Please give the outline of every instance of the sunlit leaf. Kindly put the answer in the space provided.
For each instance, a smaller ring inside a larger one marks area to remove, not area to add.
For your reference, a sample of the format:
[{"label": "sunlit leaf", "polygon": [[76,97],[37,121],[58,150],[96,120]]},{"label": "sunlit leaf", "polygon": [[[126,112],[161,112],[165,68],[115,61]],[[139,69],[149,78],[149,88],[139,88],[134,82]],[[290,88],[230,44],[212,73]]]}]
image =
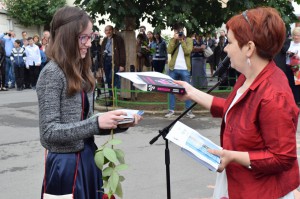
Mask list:
[{"label": "sunlit leaf", "polygon": [[114,150],[110,148],[106,147],[103,149],[103,153],[104,155],[107,159],[115,164],[118,164],[118,162],[116,154]]},{"label": "sunlit leaf", "polygon": [[115,169],[117,172],[122,171],[128,169],[128,165],[126,164],[119,164],[121,165],[117,165],[115,168]]},{"label": "sunlit leaf", "polygon": [[109,167],[108,167],[104,169],[102,173],[102,176],[106,177],[107,176],[111,176],[113,172],[113,168]]},{"label": "sunlit leaf", "polygon": [[121,198],[123,198],[123,193],[121,183],[119,182],[117,186],[115,194],[119,196]]},{"label": "sunlit leaf", "polygon": [[114,149],[114,150],[116,154],[116,156],[120,163],[123,164],[125,163],[124,156],[125,156],[124,152],[120,149]]},{"label": "sunlit leaf", "polygon": [[115,192],[119,182],[119,176],[117,172],[115,171],[113,171],[108,181],[110,189],[111,189],[114,194]]},{"label": "sunlit leaf", "polygon": [[95,162],[97,167],[101,170],[103,169],[104,161],[104,155],[102,151],[100,151],[96,153],[94,157]]}]

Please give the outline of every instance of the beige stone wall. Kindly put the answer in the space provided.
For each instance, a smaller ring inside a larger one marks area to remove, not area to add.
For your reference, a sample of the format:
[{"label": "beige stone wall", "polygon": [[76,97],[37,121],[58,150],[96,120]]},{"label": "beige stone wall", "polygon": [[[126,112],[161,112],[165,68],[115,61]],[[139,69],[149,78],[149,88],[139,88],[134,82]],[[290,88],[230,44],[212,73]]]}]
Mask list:
[{"label": "beige stone wall", "polygon": [[23,37],[21,35],[22,31],[27,31],[28,35],[27,33],[28,36],[32,36],[35,34],[42,34],[43,29],[42,31],[38,26],[35,26],[25,27],[21,25],[15,20],[7,16],[6,11],[2,10],[0,10],[0,33],[2,33],[11,30],[15,32],[16,34],[16,38],[19,39]]}]

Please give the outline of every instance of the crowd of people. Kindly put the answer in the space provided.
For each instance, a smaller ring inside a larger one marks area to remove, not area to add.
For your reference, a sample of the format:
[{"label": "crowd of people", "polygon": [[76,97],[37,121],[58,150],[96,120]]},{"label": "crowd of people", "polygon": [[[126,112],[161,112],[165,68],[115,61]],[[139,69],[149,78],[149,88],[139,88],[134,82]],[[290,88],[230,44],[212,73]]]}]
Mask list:
[{"label": "crowd of people", "polygon": [[39,36],[35,35],[32,37],[28,36],[26,31],[22,31],[22,38],[16,40],[16,34],[12,31],[8,31],[0,34],[0,57],[1,55],[0,64],[0,80],[0,91],[6,91],[9,89],[13,89],[17,87],[18,92],[24,89],[35,89],[38,78],[40,72],[47,63],[47,58],[45,54],[46,49],[50,38],[50,32],[45,30],[43,33],[43,37],[41,41],[39,40]]},{"label": "crowd of people", "polygon": [[[220,139],[223,150],[209,150],[209,152],[220,157],[221,161],[218,170],[216,190],[223,190],[219,193],[214,192],[214,198],[268,198],[293,199],[300,182],[297,156],[296,135],[299,113],[299,85],[295,84],[294,74],[295,60],[300,60],[300,28],[295,28],[292,32],[292,40],[285,36],[285,24],[275,9],[263,7],[249,10],[234,16],[226,23],[228,35],[222,30],[218,39],[209,37],[205,38],[197,33],[187,38],[182,26],[173,27],[174,33],[170,41],[166,42],[159,31],[147,32],[144,26],[140,27],[136,45],[136,63],[135,71],[149,71],[164,72],[168,63],[167,74],[186,89],[186,93],[177,97],[185,102],[185,109],[191,107],[191,101],[196,102],[211,112],[212,116],[222,118]],[[125,71],[126,55],[124,40],[111,25],[105,26],[105,37],[100,44],[99,34],[94,32],[92,21],[86,12],[76,7],[67,6],[58,10],[52,19],[50,32],[45,30],[41,40],[38,34],[28,38],[24,30],[21,39],[15,39],[15,33],[11,31],[0,34],[1,91],[16,87],[19,91],[29,88],[36,89],[39,107],[40,138],[42,146],[46,149],[45,156],[45,171],[41,198],[47,198],[51,195],[71,194],[73,198],[102,198],[102,171],[97,168],[94,161],[94,154],[97,149],[94,140],[94,135],[105,135],[113,129],[117,132],[123,132],[139,123],[142,118],[135,114],[133,123],[119,125],[118,122],[127,114],[120,110],[110,111],[96,117],[91,117],[93,113],[93,92],[95,88],[95,77],[90,68],[97,72],[99,67],[103,72],[108,88],[116,87],[120,89],[120,79],[115,73]],[[238,77],[237,82],[226,82],[224,86],[234,86],[227,99],[216,97],[199,90],[207,87],[206,63],[210,64],[212,76],[215,68],[226,56],[230,58],[232,69],[226,72],[229,77]],[[175,113],[175,96],[171,94],[169,111],[165,117],[172,117]],[[205,57],[205,52],[210,47],[214,54]],[[190,118],[195,118],[194,114],[190,111],[185,115]],[[110,97],[114,94],[109,92]]]}]

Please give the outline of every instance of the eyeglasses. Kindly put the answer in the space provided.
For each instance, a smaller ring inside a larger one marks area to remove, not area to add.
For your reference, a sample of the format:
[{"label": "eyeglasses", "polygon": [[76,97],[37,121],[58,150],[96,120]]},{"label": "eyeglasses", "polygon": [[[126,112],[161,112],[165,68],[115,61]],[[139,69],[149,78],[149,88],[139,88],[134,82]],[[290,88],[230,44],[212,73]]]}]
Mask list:
[{"label": "eyeglasses", "polygon": [[242,15],[249,25],[252,32],[253,32],[253,28],[251,24],[247,15],[248,10],[247,10],[243,12]]},{"label": "eyeglasses", "polygon": [[79,41],[80,39],[81,44],[86,44],[90,38],[91,42],[95,39],[96,35],[95,33],[91,33],[90,35],[84,34],[79,36]]}]

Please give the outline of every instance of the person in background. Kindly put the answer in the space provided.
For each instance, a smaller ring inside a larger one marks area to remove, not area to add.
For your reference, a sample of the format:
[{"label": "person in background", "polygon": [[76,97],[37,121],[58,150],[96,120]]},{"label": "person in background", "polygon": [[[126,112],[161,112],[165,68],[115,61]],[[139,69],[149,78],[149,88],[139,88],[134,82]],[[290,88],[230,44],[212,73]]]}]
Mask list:
[{"label": "person in background", "polygon": [[139,28],[139,32],[138,35],[140,35],[141,34],[143,38],[142,39],[146,41],[147,44],[148,42],[148,38],[146,32],[146,27],[143,25],[142,24]]},{"label": "person in background", "polygon": [[197,88],[200,89],[206,89],[208,85],[207,77],[206,72],[206,58],[204,55],[204,50],[207,46],[203,40],[202,36],[198,34],[197,33],[194,41],[193,39],[193,49],[191,55],[192,75],[192,85]]},{"label": "person in background", "polygon": [[151,71],[151,63],[150,58],[151,60],[151,54],[150,49],[148,46],[148,45],[147,41],[143,35],[144,34],[140,34],[142,33],[138,34],[136,43],[137,57],[136,61],[137,63],[137,71],[140,72]]},{"label": "person in background", "polygon": [[[216,41],[215,37],[210,34],[208,34],[205,42],[207,45],[208,46],[210,47],[213,52],[216,47],[218,43]],[[206,62],[209,64],[211,76],[212,78],[215,69],[216,67],[216,65],[214,65],[213,56],[212,54],[211,56],[207,58]],[[212,81],[212,80],[213,79],[209,80]]]},{"label": "person in background", "polygon": [[28,38],[29,45],[25,48],[26,58],[26,68],[29,69],[30,73],[30,78],[31,88],[35,90],[36,88],[36,83],[39,76],[40,70],[41,61],[41,57],[39,48],[34,42],[33,38],[31,37]]},{"label": "person in background", "polygon": [[[92,29],[93,25],[92,20],[86,12],[76,7],[72,7],[66,6],[56,11],[51,22],[51,39],[46,53],[50,60],[41,73],[38,81],[36,90],[38,98],[39,110],[40,140],[43,147],[48,151],[45,162],[45,171],[42,194],[62,195],[72,193],[74,199],[102,199],[103,191],[102,175],[101,170],[97,168],[94,159],[94,155],[97,148],[94,137],[96,135],[104,135],[110,133],[112,129],[116,132],[122,132],[135,125],[140,121],[141,117],[134,114],[134,123],[118,125],[118,121],[124,119],[125,112],[120,110],[109,111],[99,116],[91,117],[93,113],[93,93],[95,86],[95,81],[91,69],[91,58],[89,49],[93,40],[95,35]],[[76,181],[73,180],[76,172]]]},{"label": "person in background", "polygon": [[154,52],[152,55],[152,63],[153,69],[154,71],[162,73],[163,72],[165,68],[165,64],[168,62],[167,45],[165,41],[161,36],[159,31],[155,31],[154,34],[154,40],[151,42],[150,47],[150,48],[154,50]]},{"label": "person in background", "polygon": [[5,53],[4,44],[3,40],[0,40],[0,91],[7,91],[6,87],[5,86],[5,58],[6,54]]},{"label": "person in background", "polygon": [[44,36],[41,41],[41,48],[43,52],[45,52],[48,45],[48,41]]},{"label": "person in background", "polygon": [[[193,49],[193,40],[190,38],[185,36],[182,27],[175,27],[174,30],[174,35],[171,39],[168,45],[167,50],[168,54],[171,54],[171,59],[169,63],[169,75],[172,79],[177,80],[181,80],[187,82],[189,85],[190,81],[190,76],[191,64],[190,59],[191,53]],[[174,94],[170,94],[169,103],[169,112],[164,116],[168,118],[174,116],[175,112],[176,99]],[[186,109],[190,107],[191,105],[191,101],[186,99],[185,103],[185,107]],[[186,117],[193,118],[196,116],[190,111],[186,114]]]},{"label": "person in background", "polygon": [[50,32],[48,30],[44,30],[43,33],[43,39],[44,37],[47,41],[48,44],[49,42],[50,36]]},{"label": "person in background", "polygon": [[[219,35],[219,41],[217,46],[214,50],[213,57],[213,65],[216,65],[214,66],[218,67],[220,62],[222,62],[227,55],[228,54],[224,51],[225,45],[226,47],[225,41],[225,37],[221,35],[220,37]],[[225,87],[226,89],[229,84],[228,83],[228,79],[225,80],[219,84],[219,90],[224,90]],[[218,75],[219,81],[221,77],[222,78],[228,77],[228,71],[224,72],[226,73],[220,74]],[[217,69],[219,68],[215,68]]]},{"label": "person in background", "polygon": [[40,43],[40,38],[38,34],[36,34],[32,37],[33,39],[34,44],[38,45],[36,44],[39,43]]},{"label": "person in background", "polygon": [[294,199],[294,191],[299,185],[299,168],[297,158],[296,131],[298,123],[299,109],[294,101],[292,93],[284,73],[277,67],[272,59],[281,49],[285,40],[285,25],[278,12],[274,8],[260,7],[255,9],[247,10],[233,17],[225,24],[228,31],[228,43],[224,50],[228,55],[232,67],[241,73],[232,91],[227,99],[216,97],[198,90],[185,82],[175,81],[186,89],[186,95],[179,96],[181,100],[193,100],[210,111],[213,117],[222,117],[221,132],[221,145],[224,150],[207,150],[213,154],[219,156],[221,160],[218,170],[217,183],[222,178],[229,183],[220,183],[214,190],[228,190],[228,195],[214,195],[214,198],[228,197],[232,199],[267,198]]},{"label": "person in background", "polygon": [[19,40],[15,40],[14,44],[14,48],[12,50],[10,58],[13,64],[14,68],[15,75],[17,88],[18,91],[22,91],[23,90],[24,80],[24,73],[25,63],[26,57],[25,48],[21,47],[21,41]]},{"label": "person in background", "polygon": [[46,64],[47,62],[47,57],[45,53],[42,49],[42,44],[41,43],[37,43],[38,48],[39,48],[41,59],[41,63],[40,68],[39,66],[40,71],[40,73]]},{"label": "person in background", "polygon": [[[104,38],[102,43],[101,46],[101,55],[100,67],[104,69],[107,84],[109,89],[109,93],[110,101],[107,102],[106,106],[111,106],[112,104],[112,96],[113,98],[112,86],[112,84],[115,88],[120,89],[120,77],[115,73],[125,71],[126,61],[126,56],[125,45],[124,41],[122,37],[118,35],[113,33],[113,26],[109,25],[108,24],[105,28],[105,33],[106,37]],[[111,60],[113,56],[114,60]],[[113,74],[112,72],[112,68],[114,72]],[[113,78],[115,80],[112,82]]]},{"label": "person in background", "polygon": [[148,44],[150,44],[153,40],[154,42],[154,36],[152,31],[148,31],[147,34]]},{"label": "person in background", "polygon": [[5,88],[7,89],[9,86],[9,82],[11,83],[10,88],[15,88],[15,79],[14,68],[10,59],[11,52],[14,46],[15,37],[15,33],[13,31],[10,31],[0,34],[0,39],[4,39],[6,57],[5,60]]},{"label": "person in background", "polygon": [[24,40],[26,43],[27,39],[27,32],[26,31],[22,31],[22,39],[20,39],[21,43],[21,47],[25,46],[24,45]]},{"label": "person in background", "polygon": [[291,58],[293,58],[300,61],[300,27],[295,27],[292,31],[292,41],[288,42],[290,43],[290,45],[286,53],[287,58],[286,63],[287,63],[286,72],[287,77],[289,81],[289,84],[292,90],[295,102],[300,106],[300,85],[295,85],[294,74],[294,73],[291,68],[292,67],[290,62]]}]

